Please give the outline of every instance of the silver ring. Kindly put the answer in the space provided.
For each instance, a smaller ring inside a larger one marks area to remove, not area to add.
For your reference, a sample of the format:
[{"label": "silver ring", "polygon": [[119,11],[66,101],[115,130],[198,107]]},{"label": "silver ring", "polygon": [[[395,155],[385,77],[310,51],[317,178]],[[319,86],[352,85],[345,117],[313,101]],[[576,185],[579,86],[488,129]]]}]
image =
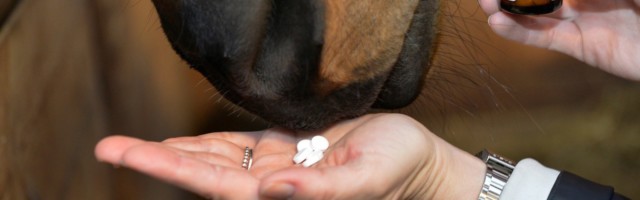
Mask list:
[{"label": "silver ring", "polygon": [[250,169],[252,165],[253,157],[253,153],[252,149],[247,146],[248,147],[245,147],[244,157],[243,160],[242,167],[246,169],[246,170],[250,170]]}]

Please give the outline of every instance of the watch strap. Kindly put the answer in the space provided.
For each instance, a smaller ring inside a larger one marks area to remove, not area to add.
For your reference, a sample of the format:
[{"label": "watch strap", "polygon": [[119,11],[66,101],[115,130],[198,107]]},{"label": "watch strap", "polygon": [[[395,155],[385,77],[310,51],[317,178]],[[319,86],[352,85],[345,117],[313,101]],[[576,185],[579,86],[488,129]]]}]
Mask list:
[{"label": "watch strap", "polygon": [[515,163],[512,161],[503,157],[493,153],[485,149],[476,155],[483,161],[487,164],[487,169],[482,187],[478,200],[498,200],[507,182],[515,167]]}]

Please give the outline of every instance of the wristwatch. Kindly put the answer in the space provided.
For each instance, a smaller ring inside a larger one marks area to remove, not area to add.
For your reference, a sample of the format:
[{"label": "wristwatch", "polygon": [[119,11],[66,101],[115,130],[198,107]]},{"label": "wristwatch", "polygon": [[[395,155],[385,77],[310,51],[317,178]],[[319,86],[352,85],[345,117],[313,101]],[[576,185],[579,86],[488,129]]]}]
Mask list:
[{"label": "wristwatch", "polygon": [[514,162],[503,157],[493,153],[485,149],[477,154],[476,156],[480,158],[487,165],[487,169],[482,189],[478,198],[480,200],[498,200],[507,182],[515,167],[515,163]]}]

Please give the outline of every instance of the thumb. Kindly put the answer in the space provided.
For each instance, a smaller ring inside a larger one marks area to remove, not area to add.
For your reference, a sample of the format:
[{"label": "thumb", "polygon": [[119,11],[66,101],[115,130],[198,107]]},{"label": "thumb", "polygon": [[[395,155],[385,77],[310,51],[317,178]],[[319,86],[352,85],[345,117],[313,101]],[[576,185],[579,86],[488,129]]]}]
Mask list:
[{"label": "thumb", "polygon": [[519,42],[524,44],[542,48],[559,51],[576,57],[580,57],[582,40],[580,31],[575,24],[569,21],[549,17],[533,16],[527,16],[511,15],[500,12],[490,15],[488,22],[493,31],[502,37]]},{"label": "thumb", "polygon": [[526,44],[542,47],[548,47],[552,42],[549,34],[554,27],[557,26],[558,20],[547,18],[533,16],[528,16],[512,15],[499,12],[489,16],[488,22],[490,26],[497,34],[506,38]]},{"label": "thumb", "polygon": [[379,181],[371,180],[375,173],[369,169],[364,169],[354,170],[354,168],[347,166],[334,166],[336,167],[316,168],[302,168],[298,167],[285,169],[274,173],[264,178],[260,185],[259,189],[261,197],[271,199],[347,199],[362,198],[373,199],[386,193],[384,186]]}]

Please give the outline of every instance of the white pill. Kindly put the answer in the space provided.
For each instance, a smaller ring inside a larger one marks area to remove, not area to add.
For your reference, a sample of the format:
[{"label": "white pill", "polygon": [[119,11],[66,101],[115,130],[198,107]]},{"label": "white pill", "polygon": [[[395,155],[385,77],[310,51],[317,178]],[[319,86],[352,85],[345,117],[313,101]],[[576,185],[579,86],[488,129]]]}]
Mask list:
[{"label": "white pill", "polygon": [[308,155],[306,159],[303,163],[302,165],[305,167],[310,167],[310,166],[315,164],[323,158],[323,152],[321,151],[314,151],[309,155]]},{"label": "white pill", "polygon": [[325,137],[321,136],[314,136],[311,140],[311,146],[312,146],[314,150],[319,150],[323,151],[327,149],[329,146],[329,142]]},{"label": "white pill", "polygon": [[307,148],[311,148],[311,140],[307,139],[306,139],[299,141],[297,144],[297,150],[298,152],[302,151],[302,150]]},{"label": "white pill", "polygon": [[302,163],[305,159],[308,159],[308,156],[313,153],[313,150],[310,148],[306,148],[301,151],[297,151],[299,152],[294,156],[293,160],[295,164],[298,164]]}]

